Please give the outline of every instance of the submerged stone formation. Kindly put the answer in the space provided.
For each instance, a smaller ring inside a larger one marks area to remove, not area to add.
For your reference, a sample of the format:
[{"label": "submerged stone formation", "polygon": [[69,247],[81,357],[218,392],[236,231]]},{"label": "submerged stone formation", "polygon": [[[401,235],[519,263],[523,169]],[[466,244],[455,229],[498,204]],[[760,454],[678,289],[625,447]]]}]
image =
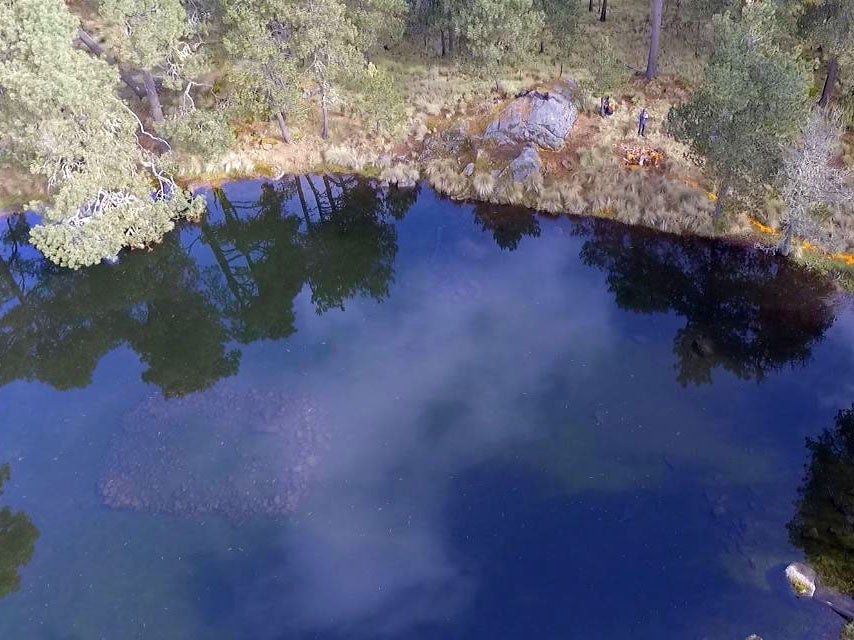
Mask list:
[{"label": "submerged stone formation", "polygon": [[244,520],[251,517],[284,515],[295,510],[308,489],[313,471],[328,442],[328,433],[321,413],[307,397],[236,389],[229,383],[221,383],[209,391],[177,399],[149,398],[127,414],[109,452],[106,467],[98,487],[104,501],[109,507],[190,517],[218,514],[233,520]]}]

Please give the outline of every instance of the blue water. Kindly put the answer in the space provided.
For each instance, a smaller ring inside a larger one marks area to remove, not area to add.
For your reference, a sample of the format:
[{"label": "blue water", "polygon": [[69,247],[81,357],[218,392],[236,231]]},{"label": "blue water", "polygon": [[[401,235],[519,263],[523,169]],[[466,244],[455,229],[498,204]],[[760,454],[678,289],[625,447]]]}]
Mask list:
[{"label": "blue water", "polygon": [[[805,557],[788,536],[809,457],[805,440],[833,427],[835,413],[854,402],[854,311],[823,280],[748,249],[633,230],[615,223],[538,217],[526,211],[448,202],[424,187],[416,194],[386,192],[349,178],[316,178],[270,185],[245,181],[208,194],[211,210],[203,225],[182,227],[154,251],[124,255],[119,264],[71,274],[54,271],[24,245],[26,219],[0,220],[5,276],[0,282],[0,463],[11,463],[0,504],[25,515],[40,532],[29,561],[6,561],[20,578],[19,588],[0,600],[0,638],[46,639],[514,638],[599,639],[835,638],[843,622],[817,603],[795,600],[782,577],[785,564]],[[4,559],[0,530],[0,594]]]}]

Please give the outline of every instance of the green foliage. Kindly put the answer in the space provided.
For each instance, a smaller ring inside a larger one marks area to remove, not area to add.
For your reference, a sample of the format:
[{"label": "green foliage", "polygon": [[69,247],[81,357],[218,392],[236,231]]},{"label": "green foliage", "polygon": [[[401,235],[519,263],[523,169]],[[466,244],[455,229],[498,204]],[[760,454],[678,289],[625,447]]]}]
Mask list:
[{"label": "green foliage", "polygon": [[358,46],[364,43],[344,4],[338,0],[300,0],[289,12],[288,23],[293,31],[292,45],[295,54],[304,63],[307,70],[316,83],[320,98],[323,115],[323,136],[328,137],[328,111],[331,106],[344,100],[339,90],[342,83],[363,68],[365,62],[363,52]]},{"label": "green foliage", "polygon": [[348,14],[356,29],[357,39],[357,47],[367,54],[379,44],[389,45],[399,40],[402,35],[406,20],[407,6],[405,0],[349,0],[347,4]]},{"label": "green foliage", "polygon": [[187,153],[203,155],[209,157],[215,157],[226,152],[234,143],[236,139],[235,132],[229,121],[227,112],[220,109],[193,109],[187,113],[179,113],[166,119],[157,129],[170,140],[173,147]]},{"label": "green foliage", "polygon": [[598,44],[596,54],[589,62],[591,79],[588,85],[595,95],[599,96],[614,91],[620,87],[627,81],[629,74],[629,68],[619,56],[617,50],[608,36],[603,36]]},{"label": "green foliage", "polygon": [[4,0],[0,5],[0,129],[8,147],[17,158],[28,164],[31,172],[47,176],[52,202],[40,208],[44,223],[32,231],[32,242],[57,264],[73,268],[94,264],[102,259],[115,257],[123,246],[140,247],[159,240],[179,216],[197,212],[202,203],[185,195],[163,171],[158,159],[141,148],[135,135],[140,121],[116,98],[117,75],[106,63],[72,47],[77,25],[61,0]]},{"label": "green foliage", "polygon": [[819,574],[826,585],[854,596],[854,407],[837,412],[834,429],[827,429],[815,439],[807,438],[807,446],[811,455],[797,505],[797,513],[788,526],[792,543],[803,549],[809,561]]},{"label": "green foliage", "polygon": [[292,44],[286,35],[287,27],[281,21],[291,9],[291,4],[285,0],[274,0],[263,3],[257,3],[250,0],[228,0],[223,20],[227,30],[223,39],[224,48],[234,62],[229,72],[232,97],[237,111],[242,117],[273,119],[279,114],[291,121],[299,118],[305,109],[302,93],[302,75],[292,51]]},{"label": "green foliage", "polygon": [[372,129],[378,133],[393,134],[400,129],[406,118],[404,100],[403,96],[390,74],[385,70],[369,64],[362,78],[360,111]]},{"label": "green foliage", "polygon": [[150,70],[160,66],[167,62],[176,62],[180,56],[179,47],[183,39],[190,35],[190,24],[182,0],[100,0],[99,13],[108,22],[110,39],[124,60],[138,68]]},{"label": "green foliage", "polygon": [[777,36],[777,17],[772,6],[766,2],[756,2],[745,6],[741,20],[737,20],[729,13],[713,18],[714,50],[701,87],[685,105],[672,109],[668,117],[670,130],[678,138],[689,143],[693,152],[726,184],[735,181],[745,186],[762,184],[777,174],[783,146],[790,141],[805,118],[809,83],[808,72],[795,51],[782,49]]},{"label": "green foliage", "polygon": [[580,4],[576,2],[568,2],[564,0],[541,0],[541,8],[544,18],[544,33],[542,37],[547,37],[549,41],[556,49],[556,53],[565,55],[571,51],[575,45],[579,22]]},{"label": "green foliage", "polygon": [[819,47],[832,56],[839,56],[854,53],[854,4],[849,0],[795,0],[795,9],[800,33],[811,40],[815,46]]},{"label": "green foliage", "polygon": [[534,6],[533,0],[465,0],[457,3],[451,13],[451,24],[471,62],[475,68],[483,72],[493,74],[500,65],[509,63],[516,64],[533,50],[538,43],[545,21],[543,10]]},{"label": "green foliage", "polygon": [[[0,508],[0,599],[20,590],[20,580],[19,569],[31,561],[35,551],[35,544],[39,536],[39,532],[27,515],[22,512],[13,513],[9,507]],[[0,496],[2,496],[4,484],[11,479],[11,470],[8,464],[0,465]]]}]

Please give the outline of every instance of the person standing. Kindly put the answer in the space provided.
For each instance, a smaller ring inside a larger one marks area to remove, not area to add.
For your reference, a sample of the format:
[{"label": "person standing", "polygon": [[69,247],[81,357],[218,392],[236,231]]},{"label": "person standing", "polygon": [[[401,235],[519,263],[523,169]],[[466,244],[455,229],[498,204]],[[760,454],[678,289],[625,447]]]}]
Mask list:
[{"label": "person standing", "polygon": [[639,116],[638,123],[638,135],[645,138],[645,132],[648,120],[649,119],[649,115],[645,107],[641,111]]}]

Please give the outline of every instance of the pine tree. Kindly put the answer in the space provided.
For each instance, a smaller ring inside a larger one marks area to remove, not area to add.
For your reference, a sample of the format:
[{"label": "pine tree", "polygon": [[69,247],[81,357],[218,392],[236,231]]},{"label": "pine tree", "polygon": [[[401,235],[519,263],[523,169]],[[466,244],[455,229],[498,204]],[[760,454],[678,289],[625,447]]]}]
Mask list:
[{"label": "pine tree", "polygon": [[191,34],[190,23],[182,0],[102,0],[98,11],[108,23],[111,40],[118,49],[120,57],[128,63],[142,71],[145,89],[150,105],[152,117],[156,122],[163,122],[164,116],[154,74],[162,73],[173,80],[177,78],[181,66],[192,53],[191,48],[184,40]]},{"label": "pine tree", "polygon": [[299,117],[304,111],[303,78],[293,51],[293,44],[290,39],[288,26],[281,21],[288,13],[291,5],[285,0],[273,0],[262,4],[248,0],[231,0],[226,6],[224,20],[227,30],[224,39],[224,47],[235,62],[229,74],[237,109],[245,116],[277,121],[284,142],[291,143],[289,122]]},{"label": "pine tree", "polygon": [[701,86],[688,103],[671,110],[668,119],[671,132],[691,145],[692,150],[720,180],[715,215],[720,218],[730,188],[738,183],[747,186],[761,184],[774,178],[780,165],[783,147],[792,139],[805,118],[809,82],[806,68],[798,58],[798,51],[783,50],[777,39],[776,16],[773,6],[765,1],[746,5],[741,20],[728,13],[713,18],[714,51]]},{"label": "pine tree", "polygon": [[340,87],[347,78],[362,71],[365,64],[364,55],[358,47],[359,41],[358,30],[348,15],[346,6],[338,0],[303,0],[291,8],[288,22],[293,31],[293,45],[296,56],[303,61],[308,72],[315,82],[319,93],[322,116],[321,136],[326,140],[329,136],[329,108],[343,100]]},{"label": "pine tree", "polygon": [[140,247],[156,241],[173,226],[176,217],[202,206],[201,201],[193,201],[167,176],[158,159],[141,147],[136,135],[140,121],[116,96],[118,77],[114,67],[72,46],[79,25],[61,0],[1,0],[0,5],[0,130],[9,153],[33,173],[45,175],[50,189],[50,203],[39,206],[44,222],[32,230],[31,240],[49,258],[60,265],[76,268],[115,257],[123,246]]}]

